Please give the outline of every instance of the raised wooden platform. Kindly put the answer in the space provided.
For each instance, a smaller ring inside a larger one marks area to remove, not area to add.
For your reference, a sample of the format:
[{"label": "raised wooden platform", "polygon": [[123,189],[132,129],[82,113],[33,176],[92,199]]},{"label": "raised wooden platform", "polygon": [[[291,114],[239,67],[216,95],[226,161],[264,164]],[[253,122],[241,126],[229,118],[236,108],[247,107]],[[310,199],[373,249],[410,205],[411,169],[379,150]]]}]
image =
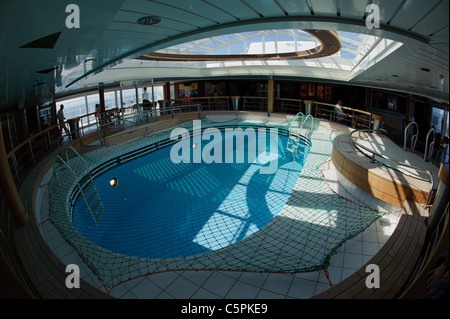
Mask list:
[{"label": "raised wooden platform", "polygon": [[351,182],[366,192],[381,200],[398,207],[403,207],[404,201],[412,201],[420,203],[426,203],[431,184],[425,180],[406,175],[399,171],[386,166],[381,166],[377,163],[371,162],[370,158],[358,150],[354,145],[349,134],[341,134],[334,139],[332,154],[333,163],[338,171]]}]

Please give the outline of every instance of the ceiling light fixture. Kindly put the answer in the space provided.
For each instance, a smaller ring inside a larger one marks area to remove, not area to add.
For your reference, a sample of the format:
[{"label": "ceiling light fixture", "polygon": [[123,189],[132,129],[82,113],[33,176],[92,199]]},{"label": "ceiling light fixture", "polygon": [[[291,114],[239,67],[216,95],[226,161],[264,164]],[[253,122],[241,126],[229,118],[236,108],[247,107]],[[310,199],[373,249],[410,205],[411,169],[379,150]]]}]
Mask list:
[{"label": "ceiling light fixture", "polygon": [[145,16],[147,17],[143,17],[137,20],[138,23],[144,25],[153,25],[157,24],[161,22],[161,18],[154,16]]}]

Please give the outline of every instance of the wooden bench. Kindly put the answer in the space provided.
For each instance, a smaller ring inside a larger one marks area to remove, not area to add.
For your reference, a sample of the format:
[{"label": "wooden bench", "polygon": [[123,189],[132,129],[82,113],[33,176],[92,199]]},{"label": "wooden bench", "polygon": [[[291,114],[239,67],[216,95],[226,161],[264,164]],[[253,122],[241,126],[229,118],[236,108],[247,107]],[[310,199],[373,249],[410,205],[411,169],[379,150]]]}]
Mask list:
[{"label": "wooden bench", "polygon": [[[403,212],[396,229],[386,243],[379,251],[369,262],[356,272],[343,281],[320,294],[312,298],[316,299],[392,299],[400,296],[407,281],[414,268],[419,257],[425,240],[426,230],[424,222],[428,214],[420,204],[409,201],[405,203]],[[370,272],[366,272],[366,266],[370,264],[374,264],[378,266],[380,270],[380,288],[367,288],[366,284],[366,280]]]}]

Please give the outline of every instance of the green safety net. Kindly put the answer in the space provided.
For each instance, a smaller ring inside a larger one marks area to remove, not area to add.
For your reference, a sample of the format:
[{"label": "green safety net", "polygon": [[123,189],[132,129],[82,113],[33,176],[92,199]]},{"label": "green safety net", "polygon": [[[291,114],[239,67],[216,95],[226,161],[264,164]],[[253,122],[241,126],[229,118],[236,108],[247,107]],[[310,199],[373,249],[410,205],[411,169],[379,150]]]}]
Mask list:
[{"label": "green safety net", "polygon": [[[310,144],[309,155],[302,162],[301,172],[291,186],[292,192],[286,196],[285,191],[267,189],[266,194],[273,206],[265,209],[277,212],[274,218],[264,223],[257,218],[261,199],[248,196],[237,196],[239,189],[227,194],[216,184],[221,175],[233,171],[233,164],[223,172],[212,175],[201,171],[202,167],[184,167],[190,172],[182,174],[175,169],[169,170],[167,164],[168,158],[145,164],[136,170],[134,182],[122,194],[105,202],[101,194],[112,190],[111,185],[99,182],[91,176],[98,175],[116,165],[127,156],[140,158],[143,153],[149,153],[168,145],[170,130],[149,134],[128,142],[101,148],[81,156],[71,149],[54,160],[53,175],[49,184],[49,215],[51,221],[65,239],[95,274],[108,292],[122,283],[142,276],[176,270],[216,270],[293,273],[326,270],[332,257],[346,241],[355,236],[388,212],[382,212],[354,203],[335,192],[328,184],[322,173],[322,165],[330,160],[332,148],[332,131],[310,117],[300,114],[288,121],[265,117],[259,120],[231,115],[203,118],[201,122],[203,128],[220,127],[224,124],[244,128],[276,127],[286,134],[291,130],[306,137]],[[156,256],[151,258],[132,254],[137,245],[153,246],[149,229],[140,229],[144,223],[150,223],[163,236],[170,231],[157,228],[168,224],[178,228],[177,234],[164,240],[160,247],[154,247],[155,252],[173,249],[184,234],[197,234],[195,243],[214,248],[200,253],[193,248],[191,255],[166,257]],[[178,218],[170,210],[178,209],[174,197],[164,202],[155,201],[155,205],[164,205],[157,215],[151,213],[156,207],[148,207],[148,212],[142,213],[142,208],[129,203],[141,196],[151,196],[138,187],[144,177],[169,187],[182,198],[188,193],[194,198],[186,209],[190,216],[183,225],[178,225]],[[207,231],[208,221],[197,212],[208,201],[215,201],[219,208],[227,206],[227,212],[208,218],[221,218],[218,229]],[[74,224],[74,203],[84,197],[89,222],[90,235],[83,234]],[[134,230],[115,238],[109,227],[118,227],[125,222],[134,224]],[[94,242],[129,243],[128,254]],[[230,245],[223,245],[223,238],[240,229],[239,236],[243,234],[243,226],[251,235],[235,238]],[[242,177],[236,184],[244,193],[251,185]],[[253,210],[251,220],[237,210],[242,206]],[[108,212],[113,207],[120,212],[108,220]],[[262,181],[256,180],[251,187],[268,187]],[[192,132],[192,121],[179,125]],[[96,218],[103,225],[110,225],[97,230]],[[198,230],[199,224],[203,225],[203,231]]]}]

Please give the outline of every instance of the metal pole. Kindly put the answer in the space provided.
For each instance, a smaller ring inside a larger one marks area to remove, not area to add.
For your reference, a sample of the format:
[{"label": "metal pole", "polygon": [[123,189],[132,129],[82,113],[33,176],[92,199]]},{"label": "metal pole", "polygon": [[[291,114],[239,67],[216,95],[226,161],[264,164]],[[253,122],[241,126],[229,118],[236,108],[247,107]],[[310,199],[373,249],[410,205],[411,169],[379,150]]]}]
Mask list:
[{"label": "metal pole", "polygon": [[154,96],[154,79],[152,79],[152,111],[154,111],[154,114],[153,115],[156,121],[157,114],[156,111],[156,108]]},{"label": "metal pole", "polygon": [[32,148],[31,141],[28,142],[28,143],[30,150],[31,155],[33,163],[34,164],[35,164],[35,160]]},{"label": "metal pole", "polygon": [[119,83],[120,95],[120,102],[122,117],[121,116],[122,120],[122,129],[125,129],[124,111],[123,102],[123,97],[122,86],[122,82]]},{"label": "metal pole", "polygon": [[136,109],[138,117],[138,120],[140,124],[139,113],[139,102],[138,89],[137,82],[135,82],[135,89],[136,105]]}]

